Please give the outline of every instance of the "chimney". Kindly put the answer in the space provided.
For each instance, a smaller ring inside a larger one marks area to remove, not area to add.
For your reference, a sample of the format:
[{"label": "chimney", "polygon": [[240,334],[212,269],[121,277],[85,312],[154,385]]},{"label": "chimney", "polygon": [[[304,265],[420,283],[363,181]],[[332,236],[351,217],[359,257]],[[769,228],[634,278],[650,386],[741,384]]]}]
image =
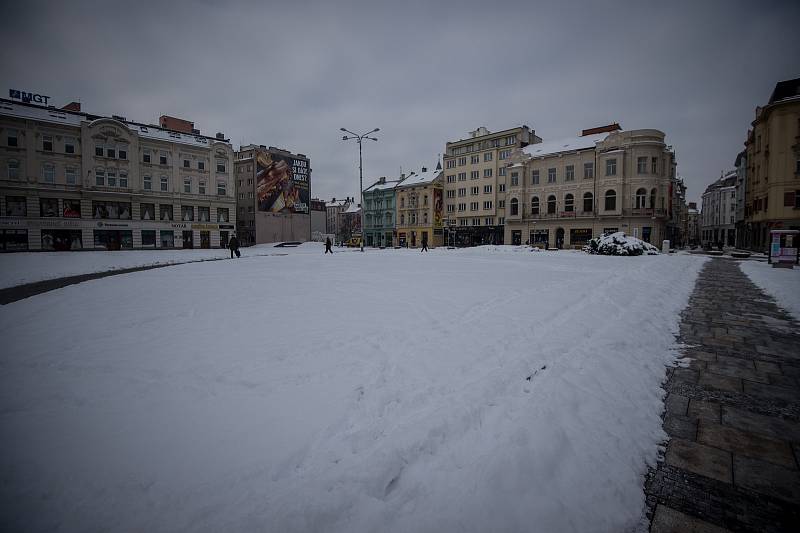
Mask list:
[{"label": "chimney", "polygon": [[61,109],[65,111],[80,112],[81,110],[81,105],[79,102],[75,102],[73,101],[61,108]]},{"label": "chimney", "polygon": [[379,179],[379,183],[381,184],[385,184],[386,182],[386,177],[380,177]]},{"label": "chimney", "polygon": [[332,202],[336,202],[336,198],[334,196],[332,199]]},{"label": "chimney", "polygon": [[593,135],[594,134],[609,132],[618,131],[623,130],[617,122],[604,126],[587,129],[582,130],[581,136]]},{"label": "chimney", "polygon": [[217,132],[215,136],[216,139],[219,140],[224,141],[225,139],[225,135],[221,132]]},{"label": "chimney", "polygon": [[421,172],[423,173],[427,172],[427,168],[426,167],[422,167]]}]

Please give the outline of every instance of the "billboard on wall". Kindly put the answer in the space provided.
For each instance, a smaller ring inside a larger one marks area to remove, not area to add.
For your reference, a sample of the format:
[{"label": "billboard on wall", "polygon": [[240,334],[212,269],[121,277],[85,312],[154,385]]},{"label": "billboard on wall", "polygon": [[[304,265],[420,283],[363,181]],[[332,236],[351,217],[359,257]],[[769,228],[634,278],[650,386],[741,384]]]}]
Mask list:
[{"label": "billboard on wall", "polygon": [[309,213],[309,196],[310,190],[308,160],[266,152],[257,152],[256,181],[257,210],[275,213]]},{"label": "billboard on wall", "polygon": [[433,189],[433,198],[434,210],[433,219],[435,228],[441,228],[443,225],[443,188],[437,187]]}]

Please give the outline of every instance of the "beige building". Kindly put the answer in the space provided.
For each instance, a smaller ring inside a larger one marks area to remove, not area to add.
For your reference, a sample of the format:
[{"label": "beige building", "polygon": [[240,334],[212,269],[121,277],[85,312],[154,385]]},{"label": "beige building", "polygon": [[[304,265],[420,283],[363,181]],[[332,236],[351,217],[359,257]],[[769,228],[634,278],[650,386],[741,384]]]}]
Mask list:
[{"label": "beige building", "polygon": [[423,242],[427,243],[428,247],[433,248],[444,244],[443,198],[442,175],[441,165],[437,165],[437,169],[431,170],[423,167],[419,173],[413,172],[395,187],[397,211],[396,221],[397,241],[400,246],[415,248],[422,246]]},{"label": "beige building", "polygon": [[234,229],[235,209],[232,148],[222,134],[207,138],[195,130],[188,133],[130,121],[121,116],[105,117],[80,112],[80,104],[70,104],[64,110],[0,99],[0,250],[57,250],[141,248],[209,248],[225,246]]},{"label": "beige building", "polygon": [[515,149],[506,162],[508,179],[505,236],[506,244],[530,244],[542,247],[575,248],[585,245],[590,238],[609,232],[621,231],[658,245],[666,234],[666,226],[670,215],[673,183],[675,174],[675,158],[671,148],[664,143],[664,132],[652,129],[621,131],[617,124],[585,131],[579,137],[529,145]]},{"label": "beige building", "polygon": [[295,154],[278,148],[252,144],[241,147],[235,155],[235,175],[237,186],[237,199],[238,215],[237,234],[242,245],[289,241],[305,242],[311,239],[310,183],[311,172],[310,161],[304,154]]},{"label": "beige building", "polygon": [[510,183],[506,164],[514,150],[542,141],[525,125],[493,133],[482,127],[470,132],[466,139],[446,143],[445,153],[443,157],[444,173],[443,181],[445,212],[444,217],[448,232],[453,238],[454,243],[463,246],[486,244],[502,244],[507,214],[507,189]]},{"label": "beige building", "polygon": [[800,78],[778,82],[766,106],[756,108],[756,116],[746,142],[745,232],[744,241],[752,250],[767,251],[770,229],[800,229]]}]

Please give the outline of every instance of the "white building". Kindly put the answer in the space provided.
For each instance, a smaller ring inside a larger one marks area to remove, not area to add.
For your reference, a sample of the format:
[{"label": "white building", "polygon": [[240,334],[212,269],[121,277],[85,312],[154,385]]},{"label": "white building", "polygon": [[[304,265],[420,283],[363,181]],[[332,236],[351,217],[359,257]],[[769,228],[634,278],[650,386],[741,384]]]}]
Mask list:
[{"label": "white building", "polygon": [[733,170],[726,173],[708,187],[702,195],[701,220],[701,240],[704,245],[717,246],[720,242],[725,246],[736,246],[736,192],[737,172]]}]

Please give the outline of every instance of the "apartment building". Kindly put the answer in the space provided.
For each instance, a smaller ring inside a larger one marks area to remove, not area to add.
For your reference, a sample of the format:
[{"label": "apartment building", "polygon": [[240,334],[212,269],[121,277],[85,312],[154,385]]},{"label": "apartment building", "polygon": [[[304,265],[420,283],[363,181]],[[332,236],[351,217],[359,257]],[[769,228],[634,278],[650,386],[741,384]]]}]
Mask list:
[{"label": "apartment building", "polygon": [[700,225],[699,212],[697,208],[697,204],[694,202],[689,202],[687,210],[687,228],[686,243],[691,246],[695,246],[700,244]]},{"label": "apartment building", "polygon": [[326,233],[334,235],[337,242],[341,242],[347,239],[343,239],[342,229],[339,225],[342,213],[346,211],[355,200],[349,196],[343,199],[338,199],[334,197],[331,201],[326,202]]},{"label": "apartment building", "polygon": [[276,147],[250,144],[239,148],[235,155],[235,176],[237,184],[237,204],[239,220],[237,230],[240,242],[244,245],[289,241],[308,241],[311,237],[311,219],[310,200],[311,168],[309,158],[300,153],[296,154]]},{"label": "apartment building", "polygon": [[77,102],[60,109],[0,98],[0,250],[51,250],[224,247],[235,228],[235,204],[233,174],[233,150],[222,133],[207,138],[192,126],[181,131],[131,121],[121,116],[106,117],[82,112]]},{"label": "apartment building", "polygon": [[392,247],[396,241],[395,230],[396,196],[395,191],[397,186],[406,177],[402,175],[400,179],[390,180],[383,176],[363,191],[364,205],[364,221],[365,246],[374,247]]},{"label": "apartment building", "polygon": [[443,185],[445,211],[444,215],[445,223],[453,237],[454,243],[460,246],[468,246],[484,244],[503,244],[505,236],[505,223],[507,215],[507,189],[510,185],[510,176],[506,175],[508,161],[513,151],[542,141],[527,125],[492,133],[483,126],[469,133],[468,138],[446,143],[443,159],[444,170]]},{"label": "apartment building", "polygon": [[671,211],[672,189],[676,162],[671,148],[664,143],[665,133],[654,129],[622,131],[617,123],[604,127],[585,130],[578,137],[527,145],[516,148],[506,162],[508,185],[504,241],[509,244],[529,243],[540,247],[575,248],[583,246],[593,237],[606,233],[621,231],[652,243],[660,243],[665,236]]},{"label": "apartment building", "polygon": [[736,226],[735,222],[736,204],[736,187],[737,175],[736,170],[727,172],[717,180],[708,186],[702,196],[700,220],[701,241],[703,245],[714,247],[720,245],[733,247],[736,243]]},{"label": "apartment building", "polygon": [[414,248],[421,247],[424,241],[431,248],[444,245],[444,237],[442,169],[438,163],[436,169],[430,170],[423,166],[419,173],[413,172],[396,186],[397,208],[397,240],[399,245]]},{"label": "apartment building", "polygon": [[325,203],[322,199],[315,198],[310,199],[310,210],[311,220],[310,218],[312,240],[318,240],[322,238],[326,232],[326,208]]},{"label": "apartment building", "polygon": [[742,151],[737,156],[735,160],[736,177],[735,188],[736,207],[735,214],[735,220],[736,248],[746,248],[750,246],[746,241],[746,222],[745,218],[746,208],[746,196],[747,162],[746,151]]},{"label": "apartment building", "polygon": [[767,104],[756,108],[755,117],[745,143],[747,172],[746,178],[745,221],[746,241],[751,249],[758,251],[767,251],[770,229],[800,229],[800,78],[778,82]]}]

